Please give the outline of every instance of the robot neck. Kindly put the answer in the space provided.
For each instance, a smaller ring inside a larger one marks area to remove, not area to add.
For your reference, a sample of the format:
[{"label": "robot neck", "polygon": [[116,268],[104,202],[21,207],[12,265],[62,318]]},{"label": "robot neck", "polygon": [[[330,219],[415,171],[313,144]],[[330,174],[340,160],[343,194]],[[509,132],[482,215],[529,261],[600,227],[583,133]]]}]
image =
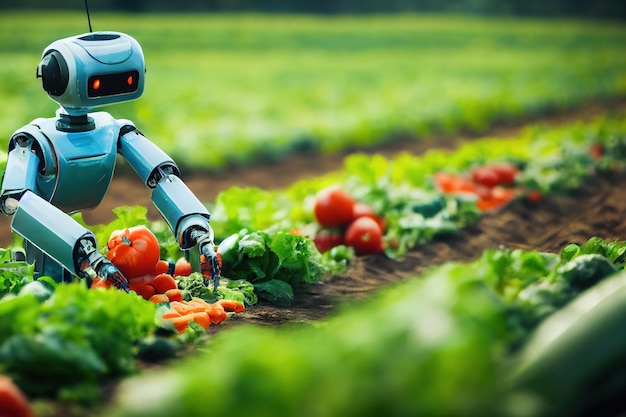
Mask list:
[{"label": "robot neck", "polygon": [[95,129],[95,123],[92,117],[90,117],[87,113],[69,114],[62,109],[57,110],[56,129],[65,132],[81,132],[90,131]]}]

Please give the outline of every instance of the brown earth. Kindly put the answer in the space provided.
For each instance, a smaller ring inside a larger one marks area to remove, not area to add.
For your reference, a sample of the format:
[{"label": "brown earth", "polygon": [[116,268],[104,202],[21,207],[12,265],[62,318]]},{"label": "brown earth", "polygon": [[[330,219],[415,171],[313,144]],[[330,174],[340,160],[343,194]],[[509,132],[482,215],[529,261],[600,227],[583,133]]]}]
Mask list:
[{"label": "brown earth", "polygon": [[[414,249],[401,261],[392,260],[378,254],[355,259],[345,273],[330,277],[321,283],[312,285],[303,293],[297,294],[292,306],[286,309],[260,304],[230,319],[219,327],[224,328],[243,323],[262,325],[276,325],[320,319],[332,313],[338,304],[370,294],[376,289],[414,276],[427,267],[449,261],[469,261],[476,258],[487,248],[504,247],[558,251],[567,243],[583,243],[590,237],[626,239],[626,203],[621,186],[626,180],[626,172],[593,178],[583,189],[569,195],[546,198],[534,204],[517,201],[497,212],[485,215],[476,225],[465,229],[453,236],[448,236]],[[288,186],[298,179],[317,176],[341,168],[345,154],[331,156],[315,155],[297,155],[283,162],[230,170],[219,174],[195,173],[182,178],[202,201],[213,201],[218,192],[231,186],[251,186],[267,189],[280,189]],[[116,176],[104,201],[97,209],[83,213],[88,224],[104,223],[114,219],[111,208],[123,205],[143,205],[149,207],[149,217],[156,220],[159,215],[150,202],[150,193],[137,178],[127,174]],[[590,104],[515,124],[499,125],[480,135],[506,138],[515,136],[526,123],[533,123],[554,126],[575,120],[588,121],[603,113],[616,111],[623,115],[626,108],[626,99]],[[455,144],[474,139],[477,135],[460,134],[453,136],[440,136],[418,140],[401,137],[382,148],[353,150],[361,152],[377,152],[390,157],[401,151],[419,154],[430,148],[453,148]],[[0,245],[5,246],[11,241],[10,218],[1,218],[0,223]]]}]

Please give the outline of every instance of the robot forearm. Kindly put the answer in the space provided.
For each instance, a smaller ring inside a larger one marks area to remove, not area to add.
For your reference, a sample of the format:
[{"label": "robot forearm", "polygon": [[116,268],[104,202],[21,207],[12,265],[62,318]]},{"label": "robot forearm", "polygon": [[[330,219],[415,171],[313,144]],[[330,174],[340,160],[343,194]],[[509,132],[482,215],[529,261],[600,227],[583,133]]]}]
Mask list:
[{"label": "robot forearm", "polygon": [[209,225],[210,214],[206,208],[189,189],[180,178],[180,174],[178,168],[172,159],[133,127],[128,126],[120,137],[118,149],[120,154],[124,157],[148,187],[153,190],[152,195],[152,201],[166,221],[179,242],[181,249],[187,250],[198,243],[198,234],[209,234],[212,240],[212,231]]},{"label": "robot forearm", "polygon": [[[35,273],[37,277],[45,275],[57,275],[51,272],[61,266],[75,276],[92,278],[90,271],[103,278],[112,280],[114,286],[128,291],[126,279],[119,272],[98,250],[95,236],[89,231],[65,213],[30,191],[26,191],[21,198],[12,222],[12,229],[38,250],[35,255]],[[51,264],[46,261],[50,258],[55,261]],[[47,256],[37,257],[38,252]]]},{"label": "robot forearm", "polygon": [[200,269],[213,280],[214,291],[217,287],[220,273],[219,264],[215,248],[213,231],[209,223],[210,215],[207,209],[196,197],[180,178],[178,169],[174,163],[166,154],[133,128],[129,128],[120,138],[119,152],[124,156],[148,187],[152,189],[152,201],[168,224],[178,241],[180,248],[189,255],[190,251],[197,249],[196,258],[190,260],[193,266],[198,266],[195,260],[200,260]]}]

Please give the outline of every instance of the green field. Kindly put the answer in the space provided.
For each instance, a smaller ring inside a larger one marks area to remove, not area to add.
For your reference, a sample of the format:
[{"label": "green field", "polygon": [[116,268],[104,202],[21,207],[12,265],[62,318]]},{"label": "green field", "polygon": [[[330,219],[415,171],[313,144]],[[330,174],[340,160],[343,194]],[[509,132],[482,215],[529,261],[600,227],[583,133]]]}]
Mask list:
[{"label": "green field", "polygon": [[[467,128],[479,131],[494,122],[572,106],[585,101],[625,96],[626,90],[626,26],[611,23],[564,20],[526,20],[406,15],[392,16],[335,17],[248,15],[129,15],[97,14],[92,17],[93,29],[123,31],[135,37],[143,46],[148,70],[145,93],[139,100],[107,108],[115,117],[131,119],[146,135],[174,157],[181,166],[215,170],[264,158],[282,158],[293,150],[314,148],[328,153],[348,146],[359,147],[385,140],[394,132],[405,131],[418,136]],[[13,131],[37,117],[52,117],[57,106],[45,94],[34,75],[42,50],[55,39],[87,32],[87,23],[83,13],[3,13],[0,17],[0,136],[4,145]]]}]

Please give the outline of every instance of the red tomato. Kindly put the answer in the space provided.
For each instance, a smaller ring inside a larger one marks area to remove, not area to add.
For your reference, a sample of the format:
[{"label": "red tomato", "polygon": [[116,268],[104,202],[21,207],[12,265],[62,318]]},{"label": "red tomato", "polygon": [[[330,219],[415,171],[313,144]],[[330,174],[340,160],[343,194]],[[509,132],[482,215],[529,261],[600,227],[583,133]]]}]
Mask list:
[{"label": "red tomato", "polygon": [[595,144],[592,144],[590,149],[590,153],[593,159],[597,160],[602,158],[604,155],[604,148],[602,144],[598,143],[593,143]]},{"label": "red tomato", "polygon": [[340,232],[336,230],[322,229],[314,236],[313,241],[316,247],[320,253],[324,253],[336,246],[343,244],[343,236]]},{"label": "red tomato", "polygon": [[529,202],[534,203],[535,203],[541,200],[542,196],[542,195],[541,191],[537,190],[530,190],[532,191],[528,192],[527,198]]},{"label": "red tomato", "polygon": [[9,377],[0,374],[0,416],[5,417],[32,417],[33,413],[27,399],[20,389],[14,383]]},{"label": "red tomato", "polygon": [[154,234],[147,228],[143,226],[136,226],[127,229],[114,231],[111,235],[107,245],[109,250],[106,255],[109,260],[115,265],[126,278],[130,279],[154,272],[155,267],[160,259],[160,249],[158,241]]},{"label": "red tomato", "polygon": [[337,227],[344,226],[350,223],[353,217],[353,208],[356,202],[350,194],[338,186],[331,186],[319,191],[315,198],[314,207],[314,215],[319,224],[325,227]]},{"label": "red tomato", "polygon": [[344,238],[345,244],[354,248],[356,255],[362,255],[376,253],[383,251],[382,230],[376,221],[368,217],[360,217],[353,221],[346,230]]},{"label": "red tomato", "polygon": [[494,187],[500,183],[500,179],[496,171],[490,167],[486,166],[480,166],[472,169],[471,173],[471,177],[474,182],[481,185],[488,187]]},{"label": "red tomato", "polygon": [[514,183],[519,170],[514,165],[504,162],[500,163],[493,163],[488,166],[491,170],[495,172],[498,177],[498,184],[510,185]]},{"label": "red tomato", "polygon": [[367,217],[371,218],[377,222],[383,232],[386,228],[386,222],[384,218],[375,214],[375,213],[371,207],[364,203],[358,202],[354,204],[353,213],[353,220],[354,220],[360,217]]},{"label": "red tomato", "polygon": [[191,263],[184,258],[180,258],[177,262],[176,260],[173,276],[175,277],[182,276],[189,276],[193,272],[192,268]]}]

